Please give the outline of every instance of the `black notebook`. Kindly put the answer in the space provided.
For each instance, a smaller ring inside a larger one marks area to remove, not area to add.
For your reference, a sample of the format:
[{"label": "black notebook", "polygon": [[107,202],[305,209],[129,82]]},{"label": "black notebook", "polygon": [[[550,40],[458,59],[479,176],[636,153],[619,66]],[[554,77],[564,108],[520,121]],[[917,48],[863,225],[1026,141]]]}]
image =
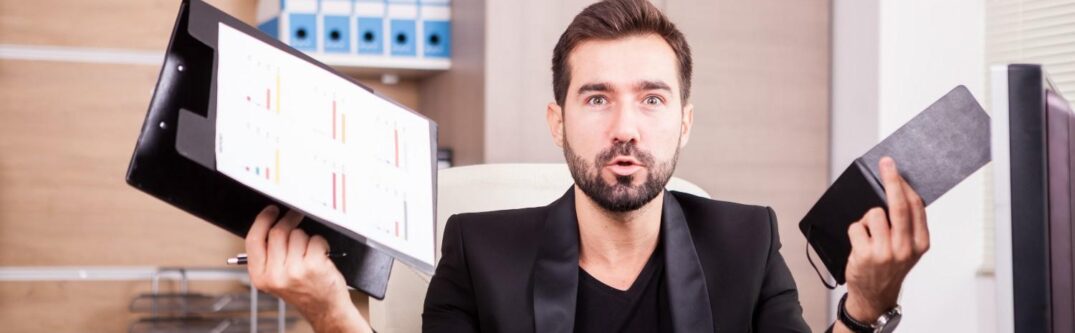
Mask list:
[{"label": "black notebook", "polygon": [[895,160],[900,173],[928,205],[990,161],[990,119],[966,87],[958,86],[932,104],[880,143],[858,158],[842,173],[813,206],[798,225],[821,260],[838,284],[845,283],[844,273],[851,247],[847,232],[850,225],[862,218],[869,209],[876,207],[888,208],[878,163],[883,156],[890,156]]}]

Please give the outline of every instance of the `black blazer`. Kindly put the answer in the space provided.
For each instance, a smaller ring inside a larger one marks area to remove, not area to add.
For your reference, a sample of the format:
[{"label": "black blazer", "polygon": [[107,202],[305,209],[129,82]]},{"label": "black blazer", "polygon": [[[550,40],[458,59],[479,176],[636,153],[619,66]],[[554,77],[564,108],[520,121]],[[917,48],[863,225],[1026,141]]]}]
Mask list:
[{"label": "black blazer", "polygon": [[[423,332],[572,332],[577,294],[579,240],[573,188],[562,197],[545,207],[455,215],[449,218],[443,235],[441,260],[429,285],[422,316]],[[666,266],[664,273],[673,326],[677,332],[807,332],[794,281],[779,251],[780,246],[775,215],[770,208],[716,201],[678,192],[665,192],[661,231]]]}]

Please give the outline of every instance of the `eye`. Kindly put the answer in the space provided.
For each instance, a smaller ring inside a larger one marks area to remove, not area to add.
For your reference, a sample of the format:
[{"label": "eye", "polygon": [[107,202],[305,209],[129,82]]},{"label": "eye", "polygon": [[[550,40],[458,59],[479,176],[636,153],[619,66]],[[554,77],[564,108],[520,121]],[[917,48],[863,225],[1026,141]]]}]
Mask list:
[{"label": "eye", "polygon": [[660,97],[651,95],[647,97],[643,100],[644,104],[652,106],[658,106],[663,104],[663,100]]},{"label": "eye", "polygon": [[598,96],[593,96],[588,99],[587,102],[589,105],[600,106],[606,105],[608,103],[607,99],[603,96],[597,95]]}]

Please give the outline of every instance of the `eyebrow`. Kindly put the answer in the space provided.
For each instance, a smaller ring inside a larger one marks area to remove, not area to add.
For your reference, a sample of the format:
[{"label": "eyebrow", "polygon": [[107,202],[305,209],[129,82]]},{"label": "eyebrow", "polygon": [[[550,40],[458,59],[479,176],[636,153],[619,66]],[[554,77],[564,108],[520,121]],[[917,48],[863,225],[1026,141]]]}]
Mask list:
[{"label": "eyebrow", "polygon": [[[671,92],[671,87],[666,83],[659,80],[655,81],[651,80],[643,80],[635,83],[635,89],[644,91],[655,90],[662,90]],[[590,83],[580,86],[577,93],[580,95],[590,92],[609,92],[614,90],[610,84],[602,82],[597,83]]]},{"label": "eyebrow", "polygon": [[636,88],[640,90],[646,91],[651,90],[662,90],[666,91],[671,92],[671,87],[666,83],[662,81],[652,81],[644,80],[637,83]]},{"label": "eyebrow", "polygon": [[582,95],[589,92],[607,92],[612,91],[611,86],[606,83],[589,83],[581,86],[578,90],[578,94]]}]

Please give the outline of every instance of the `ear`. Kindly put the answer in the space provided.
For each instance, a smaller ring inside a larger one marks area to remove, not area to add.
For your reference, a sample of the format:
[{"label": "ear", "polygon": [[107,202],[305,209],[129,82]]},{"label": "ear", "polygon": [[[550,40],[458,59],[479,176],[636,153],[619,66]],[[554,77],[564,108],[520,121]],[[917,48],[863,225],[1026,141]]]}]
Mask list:
[{"label": "ear", "polygon": [[688,103],[683,109],[681,123],[680,146],[681,149],[685,147],[689,140],[692,127],[693,123],[693,110],[694,112],[693,104]]},{"label": "ear", "polygon": [[563,148],[564,132],[563,134],[564,126],[564,122],[562,109],[556,102],[552,102],[547,105],[547,112],[546,116],[549,129],[554,142],[558,147]]}]

